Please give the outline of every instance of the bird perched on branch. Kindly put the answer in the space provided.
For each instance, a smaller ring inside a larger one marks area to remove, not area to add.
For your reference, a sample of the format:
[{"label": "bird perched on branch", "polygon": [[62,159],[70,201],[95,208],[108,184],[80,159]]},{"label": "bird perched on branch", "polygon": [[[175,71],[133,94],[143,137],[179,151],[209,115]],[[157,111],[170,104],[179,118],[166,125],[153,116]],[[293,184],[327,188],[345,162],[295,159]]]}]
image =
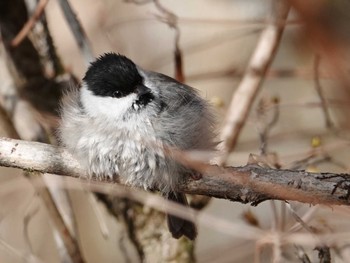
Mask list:
[{"label": "bird perched on branch", "polygon": [[[215,148],[214,137],[214,120],[209,104],[197,94],[196,90],[169,77],[159,73],[147,71],[134,64],[131,60],[124,56],[113,53],[106,53],[91,63],[83,79],[81,89],[74,89],[67,93],[62,103],[61,111],[62,119],[60,129],[60,137],[62,142],[80,162],[90,176],[107,177],[125,184],[150,190],[158,190],[168,199],[184,205],[188,205],[185,194],[177,192],[177,185],[187,177],[197,173],[193,168],[187,166],[181,156],[181,152],[197,150],[211,151]],[[185,236],[193,240],[198,233],[193,222],[168,214],[168,227],[174,238]]]}]

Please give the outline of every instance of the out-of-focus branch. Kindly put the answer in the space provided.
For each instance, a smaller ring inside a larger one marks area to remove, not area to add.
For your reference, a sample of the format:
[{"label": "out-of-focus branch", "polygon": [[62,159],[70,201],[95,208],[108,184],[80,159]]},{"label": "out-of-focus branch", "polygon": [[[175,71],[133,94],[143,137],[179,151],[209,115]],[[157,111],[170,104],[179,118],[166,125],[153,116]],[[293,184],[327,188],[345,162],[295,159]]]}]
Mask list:
[{"label": "out-of-focus branch", "polygon": [[19,139],[19,136],[14,127],[5,110],[2,106],[1,104],[0,107],[0,128],[1,134],[7,134],[5,135],[11,138],[18,139]]},{"label": "out-of-focus branch", "polygon": [[94,60],[94,57],[91,46],[86,34],[77,17],[68,1],[69,0],[60,0],[58,1],[61,7],[63,13],[78,45],[83,55],[85,62],[86,65],[88,66],[90,62]]},{"label": "out-of-focus branch", "polygon": [[[57,207],[52,195],[47,188],[40,188],[38,192],[44,202],[46,207],[48,210],[50,217],[53,222],[53,224],[58,232],[66,248],[68,253],[71,258],[72,262],[77,263],[84,263],[85,261],[78,245],[77,246],[78,240],[72,236],[64,221],[60,212]],[[29,176],[33,179],[33,173]],[[44,181],[42,177],[38,180]]]},{"label": "out-of-focus branch", "polygon": [[[269,69],[266,73],[265,77],[269,79],[282,78],[291,78],[310,79],[314,78],[314,70],[309,69],[295,68],[276,68],[272,69]],[[226,78],[224,77],[233,78],[240,78],[244,76],[244,70],[240,68],[234,68],[236,69],[221,70],[195,73],[188,75],[186,79],[189,81],[200,81],[209,79],[220,78]],[[334,79],[337,77],[329,72],[318,72],[318,77],[326,79]]]},{"label": "out-of-focus branch", "polygon": [[323,113],[324,115],[326,127],[330,129],[334,127],[334,125],[330,117],[330,114],[328,108],[328,104],[324,95],[321,85],[320,79],[320,75],[319,71],[321,59],[320,55],[316,54],[314,60],[314,76],[315,88],[320,99]]},{"label": "out-of-focus branch", "polygon": [[313,45],[322,56],[329,64],[333,72],[338,78],[339,83],[345,88],[349,100],[350,93],[349,86],[350,80],[344,58],[347,53],[349,41],[350,41],[348,30],[349,19],[346,10],[350,9],[350,4],[346,1],[338,1],[340,2],[317,1],[288,0],[293,8],[296,10],[301,19],[304,23],[305,36]]},{"label": "out-of-focus branch", "polygon": [[179,43],[180,39],[180,30],[178,24],[178,16],[166,8],[161,4],[160,4],[159,0],[153,0],[154,3],[156,7],[160,12],[164,14],[163,18],[162,16],[157,16],[159,19],[165,23],[171,28],[175,30],[175,40],[174,38],[175,46],[174,56],[175,66],[175,79],[181,82],[184,82],[185,80],[184,72],[183,71],[182,54]]},{"label": "out-of-focus branch", "polygon": [[159,0],[147,0],[143,1],[135,0],[125,0],[125,2],[140,5],[147,4],[153,2],[158,11],[162,13],[162,15],[156,15],[156,18],[160,20],[162,22],[167,24],[171,29],[175,30],[175,36],[174,40],[175,48],[174,54],[175,70],[175,79],[181,82],[185,82],[185,78],[183,70],[182,53],[179,43],[180,39],[180,30],[178,24],[178,16],[168,9],[163,6],[160,2]]},{"label": "out-of-focus branch", "polygon": [[223,152],[222,156],[217,160],[220,165],[225,164],[228,154],[232,151],[236,144],[240,132],[247,118],[254,100],[263,82],[267,70],[273,60],[280,42],[284,27],[280,22],[286,20],[290,7],[286,0],[280,1],[273,1],[273,15],[271,19],[271,23],[263,30],[258,43],[240,84],[235,92],[231,101],[224,126],[222,131],[221,138],[222,143],[219,145],[219,149]]},{"label": "out-of-focus branch", "polygon": [[[32,16],[38,13],[38,8],[42,11],[40,15],[40,19],[35,21],[31,29],[30,39],[34,44],[36,49],[40,55],[42,66],[45,70],[45,74],[48,78],[55,77],[66,72],[57,53],[55,45],[47,22],[47,18],[44,9],[41,5],[41,3],[36,0],[26,0],[28,11]],[[35,6],[31,5],[35,3]],[[47,0],[46,3],[49,1]]]},{"label": "out-of-focus branch", "polygon": [[[309,173],[304,171],[282,170],[273,169],[259,166],[255,164],[249,164],[242,167],[228,167],[224,168],[215,166],[208,166],[202,178],[197,180],[188,177],[187,181],[178,186],[178,190],[185,193],[205,195],[245,203],[257,204],[265,200],[271,199],[286,200],[293,200],[305,203],[335,205],[350,205],[350,180],[348,174],[319,173]],[[41,143],[2,138],[0,141],[0,166],[13,167],[33,171],[78,177],[85,174],[75,159],[68,153],[64,149],[50,145]]]},{"label": "out-of-focus branch", "polygon": [[[271,129],[277,124],[279,117],[280,113],[279,104],[279,98],[275,97],[268,101],[267,103],[263,100],[260,101],[259,106],[257,112],[257,116],[258,120],[262,120],[263,121],[261,129],[259,129],[260,147],[260,154],[263,155],[267,155],[268,151],[268,139]],[[272,116],[270,120],[267,120],[265,117],[267,108],[272,106],[266,104],[266,103],[273,105],[272,108],[273,109]]]},{"label": "out-of-focus branch", "polygon": [[43,13],[46,6],[48,2],[48,0],[40,0],[34,13],[32,16],[26,23],[21,30],[12,41],[11,44],[14,47],[18,46],[28,34],[35,24],[40,18]]}]

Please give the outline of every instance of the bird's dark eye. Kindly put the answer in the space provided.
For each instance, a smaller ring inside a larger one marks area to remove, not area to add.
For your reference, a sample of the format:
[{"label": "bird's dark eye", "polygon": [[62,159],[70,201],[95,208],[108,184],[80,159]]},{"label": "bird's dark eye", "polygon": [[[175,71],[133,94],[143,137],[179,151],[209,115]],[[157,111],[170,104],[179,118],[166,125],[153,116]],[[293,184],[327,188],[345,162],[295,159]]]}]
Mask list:
[{"label": "bird's dark eye", "polygon": [[123,94],[119,91],[114,91],[112,95],[112,96],[116,98],[120,98],[122,95]]}]

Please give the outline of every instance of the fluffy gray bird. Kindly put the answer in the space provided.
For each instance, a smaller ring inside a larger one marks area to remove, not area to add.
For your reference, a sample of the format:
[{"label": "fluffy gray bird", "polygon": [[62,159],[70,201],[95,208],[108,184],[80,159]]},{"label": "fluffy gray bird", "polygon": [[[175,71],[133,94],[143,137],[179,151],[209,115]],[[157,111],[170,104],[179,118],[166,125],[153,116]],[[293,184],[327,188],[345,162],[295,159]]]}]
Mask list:
[{"label": "fluffy gray bird", "polygon": [[[62,142],[78,160],[90,176],[107,177],[125,184],[150,190],[158,189],[166,198],[184,205],[188,205],[185,195],[177,192],[177,185],[187,176],[192,176],[196,172],[186,166],[176,158],[178,151],[202,150],[209,151],[214,149],[213,115],[207,102],[201,98],[194,89],[162,74],[143,70],[126,57],[115,53],[106,53],[93,62],[88,69],[84,78],[80,89],[73,89],[63,98],[61,113],[62,119],[60,129],[60,137]],[[185,236],[193,240],[197,234],[196,226],[191,222],[168,214],[168,227],[174,238]]]}]

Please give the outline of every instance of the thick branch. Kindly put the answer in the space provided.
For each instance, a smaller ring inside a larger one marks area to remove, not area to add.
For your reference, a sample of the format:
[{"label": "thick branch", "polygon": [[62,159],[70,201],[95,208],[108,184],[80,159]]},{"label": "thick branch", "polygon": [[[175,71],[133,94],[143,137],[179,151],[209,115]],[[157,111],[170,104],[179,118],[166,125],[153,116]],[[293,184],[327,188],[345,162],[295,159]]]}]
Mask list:
[{"label": "thick branch", "polygon": [[6,138],[0,138],[0,166],[19,168],[25,170],[36,171],[44,173],[49,173],[63,175],[68,175],[76,177],[84,174],[76,160],[75,161],[69,153],[58,147],[51,145],[42,143],[17,140]]},{"label": "thick branch", "polygon": [[[268,199],[293,200],[305,203],[317,204],[340,205],[350,205],[349,199],[350,195],[350,175],[344,174],[318,173],[308,173],[304,171],[282,170],[261,167],[254,164],[249,164],[242,167],[230,167],[222,168],[215,166],[210,167],[200,180],[195,180],[190,178],[185,182],[179,186],[179,191],[191,194],[197,194],[227,199],[244,203],[251,203],[254,205]],[[75,159],[63,149],[50,145],[41,143],[1,138],[0,141],[0,166],[13,167],[22,169],[62,175],[67,175],[76,177],[85,175]]]}]

